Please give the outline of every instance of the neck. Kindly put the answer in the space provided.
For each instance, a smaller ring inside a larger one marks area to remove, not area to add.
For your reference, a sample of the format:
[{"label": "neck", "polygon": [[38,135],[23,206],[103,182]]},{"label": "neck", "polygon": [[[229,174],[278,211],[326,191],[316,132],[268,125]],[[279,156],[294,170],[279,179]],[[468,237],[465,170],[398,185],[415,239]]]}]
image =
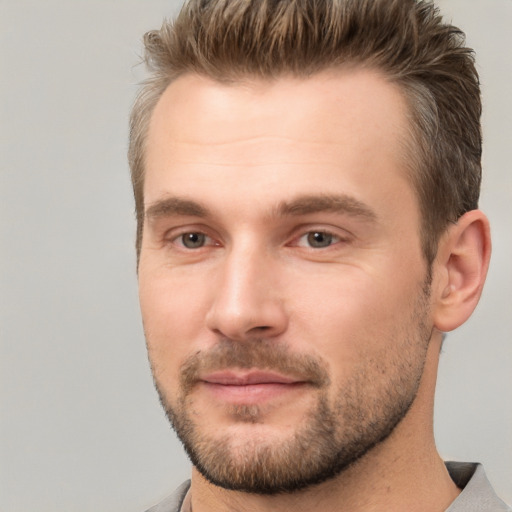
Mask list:
[{"label": "neck", "polygon": [[342,473],[326,482],[293,493],[266,496],[226,490],[209,483],[194,468],[192,475],[191,500],[193,512],[205,512],[214,510],[220,512],[262,512],[271,510],[277,512],[321,510],[325,512],[369,512],[386,509],[396,512],[443,512],[460,492],[451,479],[436,449],[433,434],[433,400],[441,336],[436,333],[432,339],[418,395],[407,414],[390,436]]}]

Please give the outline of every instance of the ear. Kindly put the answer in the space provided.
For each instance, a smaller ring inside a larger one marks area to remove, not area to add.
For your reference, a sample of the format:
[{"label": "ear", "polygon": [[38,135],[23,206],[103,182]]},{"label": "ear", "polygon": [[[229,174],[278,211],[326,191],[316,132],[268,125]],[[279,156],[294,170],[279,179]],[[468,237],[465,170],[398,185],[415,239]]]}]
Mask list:
[{"label": "ear", "polygon": [[432,286],[433,318],[435,327],[442,332],[448,332],[463,324],[470,316],[478,303],[483,287],[489,263],[491,251],[491,246],[489,222],[486,216],[479,210],[472,210],[463,215],[456,224],[449,226],[440,240],[433,270],[434,281]]}]

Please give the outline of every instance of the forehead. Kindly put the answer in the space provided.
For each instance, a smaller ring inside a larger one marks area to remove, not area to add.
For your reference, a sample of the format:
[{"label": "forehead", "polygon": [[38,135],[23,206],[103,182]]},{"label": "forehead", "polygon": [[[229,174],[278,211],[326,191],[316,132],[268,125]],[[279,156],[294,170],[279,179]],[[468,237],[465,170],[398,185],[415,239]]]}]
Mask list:
[{"label": "forehead", "polygon": [[380,72],[367,69],[345,69],[323,72],[308,78],[281,77],[273,80],[253,79],[225,85],[198,75],[184,75],[170,85],[157,103],[150,122],[146,148],[146,172],[144,188],[146,204],[158,199],[160,195],[190,189],[191,180],[205,185],[204,190],[223,187],[229,192],[244,193],[249,200],[256,196],[259,184],[264,183],[270,196],[279,201],[285,185],[289,192],[306,185],[310,190],[297,190],[297,193],[326,191],[313,189],[346,174],[356,188],[370,181],[386,181],[390,175],[406,180],[404,142],[409,131],[406,102],[398,86],[389,82]]},{"label": "forehead", "polygon": [[351,68],[324,71],[307,78],[285,76],[272,79],[248,79],[230,83],[221,83],[199,75],[185,74],[170,84],[158,102],[152,115],[149,128],[149,140],[165,133],[168,140],[214,143],[228,142],[235,138],[276,135],[302,137],[312,141],[318,140],[340,142],[336,128],[350,127],[354,133],[364,136],[370,127],[393,128],[393,132],[398,134],[404,126],[407,108],[403,95],[398,86],[387,80],[384,74],[375,69]]}]

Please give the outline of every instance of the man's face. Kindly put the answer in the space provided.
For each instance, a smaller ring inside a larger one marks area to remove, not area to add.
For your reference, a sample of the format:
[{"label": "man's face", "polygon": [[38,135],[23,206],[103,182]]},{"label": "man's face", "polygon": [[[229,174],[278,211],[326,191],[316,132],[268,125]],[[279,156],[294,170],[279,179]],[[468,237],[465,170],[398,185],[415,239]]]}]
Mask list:
[{"label": "man's face", "polygon": [[223,487],[262,493],[289,491],[328,479],[387,437],[407,412],[419,387],[432,327],[429,313],[427,271],[421,250],[419,208],[411,185],[406,176],[403,144],[408,132],[405,103],[399,91],[375,72],[350,70],[320,74],[306,80],[288,78],[224,85],[192,75],[181,77],[167,89],[154,111],[148,137],[144,191],[146,212],[139,270],[140,298],[150,360],[160,397],[195,466],[209,480]]}]

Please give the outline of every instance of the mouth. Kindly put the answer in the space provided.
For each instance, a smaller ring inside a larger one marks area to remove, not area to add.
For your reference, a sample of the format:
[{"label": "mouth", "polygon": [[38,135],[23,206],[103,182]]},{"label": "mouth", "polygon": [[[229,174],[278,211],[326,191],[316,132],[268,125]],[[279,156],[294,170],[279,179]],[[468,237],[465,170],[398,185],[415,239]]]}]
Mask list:
[{"label": "mouth", "polygon": [[207,374],[201,377],[200,383],[211,395],[215,399],[227,403],[235,405],[255,405],[279,398],[303,388],[309,384],[305,381],[289,376],[274,372],[258,370],[241,371],[229,370],[225,370]]}]

